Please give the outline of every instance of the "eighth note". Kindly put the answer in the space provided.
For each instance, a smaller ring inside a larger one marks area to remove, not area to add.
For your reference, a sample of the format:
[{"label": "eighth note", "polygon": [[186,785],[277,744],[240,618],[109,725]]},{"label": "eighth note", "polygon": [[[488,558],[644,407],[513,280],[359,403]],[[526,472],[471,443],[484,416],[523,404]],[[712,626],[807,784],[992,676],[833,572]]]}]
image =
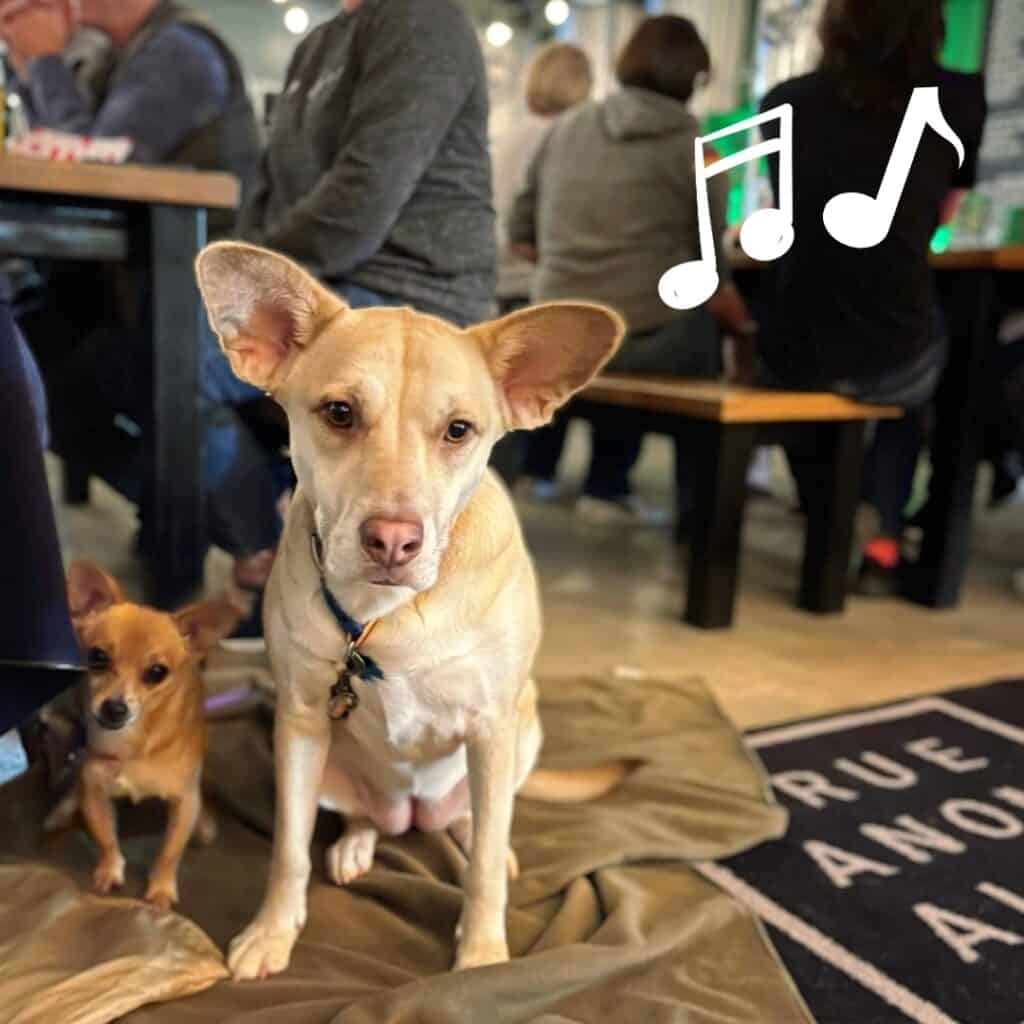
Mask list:
[{"label": "eighth note", "polygon": [[918,87],[912,92],[877,198],[857,192],[842,193],[832,198],[824,208],[823,217],[826,230],[837,241],[851,248],[865,249],[879,245],[889,232],[925,128],[929,126],[955,148],[961,166],[965,157],[964,145],[945,119],[940,106],[938,87]]},{"label": "eighth note", "polygon": [[[659,295],[665,304],[674,309],[691,309],[703,304],[715,294],[719,286],[715,240],[711,222],[708,194],[708,179],[738,166],[775,153],[779,153],[779,207],[756,211],[743,224],[740,234],[740,246],[751,258],[761,261],[771,261],[785,254],[793,244],[793,184],[792,105],[784,104],[776,108],[695,140],[695,170],[700,257],[669,269],[659,280]],[[756,144],[705,166],[704,146],[724,137],[747,130],[774,119],[780,122],[780,137]]]}]

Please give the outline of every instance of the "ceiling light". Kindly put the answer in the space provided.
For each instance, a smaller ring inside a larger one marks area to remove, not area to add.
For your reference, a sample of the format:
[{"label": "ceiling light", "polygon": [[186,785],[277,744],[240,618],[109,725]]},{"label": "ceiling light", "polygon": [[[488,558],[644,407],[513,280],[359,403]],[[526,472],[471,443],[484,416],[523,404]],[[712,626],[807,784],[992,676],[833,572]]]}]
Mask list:
[{"label": "ceiling light", "polygon": [[502,47],[508,44],[513,37],[513,29],[506,23],[499,21],[494,21],[487,28],[485,34],[488,43],[492,46],[498,48]]},{"label": "ceiling light", "polygon": [[554,26],[559,26],[565,23],[570,15],[570,7],[567,0],[549,0],[544,9],[545,16],[548,22]]},{"label": "ceiling light", "polygon": [[284,14],[284,23],[286,28],[294,34],[302,34],[308,29],[310,20],[309,15],[305,9],[301,7],[292,7]]}]

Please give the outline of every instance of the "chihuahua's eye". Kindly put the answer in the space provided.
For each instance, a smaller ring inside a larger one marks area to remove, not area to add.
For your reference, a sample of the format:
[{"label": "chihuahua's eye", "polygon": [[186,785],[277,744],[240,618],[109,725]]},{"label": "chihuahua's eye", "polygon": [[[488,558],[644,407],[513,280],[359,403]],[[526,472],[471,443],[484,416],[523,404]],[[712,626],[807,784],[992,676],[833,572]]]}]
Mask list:
[{"label": "chihuahua's eye", "polygon": [[91,647],[87,653],[87,665],[90,671],[104,671],[110,667],[111,661],[109,654],[103,648],[97,647]]},{"label": "chihuahua's eye", "polygon": [[169,674],[169,670],[167,666],[159,662],[148,667],[143,674],[143,681],[148,684],[154,685],[159,683],[166,679]]},{"label": "chihuahua's eye", "polygon": [[351,429],[354,423],[354,413],[350,404],[342,401],[332,401],[324,404],[322,408],[322,414],[330,426],[336,429],[343,430]]},{"label": "chihuahua's eye", "polygon": [[458,444],[466,440],[472,430],[472,425],[467,421],[458,419],[452,421],[448,427],[445,436],[446,441],[453,444]]}]

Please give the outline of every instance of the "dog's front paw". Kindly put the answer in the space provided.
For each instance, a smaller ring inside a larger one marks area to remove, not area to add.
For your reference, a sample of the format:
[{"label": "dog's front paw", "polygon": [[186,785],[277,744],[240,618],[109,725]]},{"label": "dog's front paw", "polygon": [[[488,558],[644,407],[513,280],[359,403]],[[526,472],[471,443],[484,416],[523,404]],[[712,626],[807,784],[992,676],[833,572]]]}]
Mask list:
[{"label": "dog's front paw", "polygon": [[228,966],[235,981],[262,979],[286,969],[298,934],[298,928],[283,928],[264,923],[257,918],[251,925],[231,942],[228,958]]},{"label": "dog's front paw", "polygon": [[471,942],[459,941],[454,967],[455,970],[463,970],[503,963],[509,960],[509,953],[507,945],[504,941],[490,942]]},{"label": "dog's front paw", "polygon": [[120,887],[124,885],[125,860],[119,851],[109,851],[102,854],[93,874],[93,882],[95,890],[102,894],[108,894],[113,887]]},{"label": "dog's front paw", "polygon": [[161,911],[169,911],[173,905],[178,902],[178,893],[176,881],[173,877],[169,878],[154,874],[150,878],[145,895],[145,900]]}]

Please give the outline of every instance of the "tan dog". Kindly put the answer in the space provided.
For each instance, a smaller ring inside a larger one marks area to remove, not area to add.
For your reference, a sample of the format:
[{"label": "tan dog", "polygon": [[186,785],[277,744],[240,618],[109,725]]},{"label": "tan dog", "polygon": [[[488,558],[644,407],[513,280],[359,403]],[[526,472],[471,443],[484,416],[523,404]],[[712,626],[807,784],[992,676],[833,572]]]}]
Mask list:
[{"label": "tan dog", "polygon": [[168,822],[163,846],[151,871],[145,898],[165,910],[177,901],[177,870],[183,851],[194,832],[202,842],[212,841],[216,833],[215,823],[202,806],[200,783],[206,740],[203,687],[198,659],[237,624],[240,611],[224,600],[211,600],[192,605],[172,615],[125,601],[118,583],[94,563],[80,561],[72,563],[68,577],[69,606],[88,669],[81,709],[86,722],[87,748],[77,785],[47,819],[46,829],[65,827],[79,808],[101,853],[93,878],[100,893],[124,884],[125,862],[118,845],[113,797],[160,798],[169,802]]},{"label": "tan dog", "polygon": [[[486,464],[493,445],[508,430],[540,426],[606,362],[620,342],[624,324],[612,310],[577,302],[536,307],[465,331],[407,309],[352,310],[293,263],[265,250],[222,242],[201,253],[197,272],[211,321],[238,376],[272,393],[288,413],[292,456],[299,483],[266,596],[265,628],[278,695],[275,740],[277,804],[273,854],[265,900],[254,921],[232,944],[229,963],[237,980],[283,971],[305,919],[311,836],[318,803],[346,815],[347,832],[327,853],[327,873],[339,885],[370,869],[378,835],[449,828],[469,855],[455,966],[464,968],[507,960],[505,917],[512,800],[532,770],[542,741],[531,669],[541,632],[537,585],[511,501]],[[361,650],[384,674],[377,682],[342,675],[348,640],[330,600],[360,627],[376,623]],[[581,798],[608,790],[622,774],[621,765],[576,777],[562,790],[549,777],[534,784],[549,798]],[[331,721],[336,713],[357,698],[360,705],[344,720]]]}]

